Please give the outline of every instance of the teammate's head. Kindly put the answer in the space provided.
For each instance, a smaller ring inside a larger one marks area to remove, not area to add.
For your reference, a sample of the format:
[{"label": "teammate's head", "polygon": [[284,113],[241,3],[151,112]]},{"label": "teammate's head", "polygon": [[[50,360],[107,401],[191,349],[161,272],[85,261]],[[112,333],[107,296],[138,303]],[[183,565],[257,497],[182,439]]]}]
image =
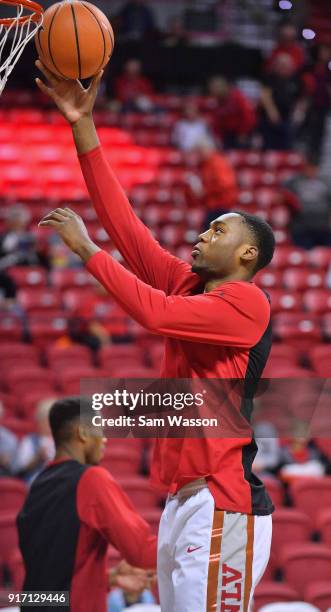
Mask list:
[{"label": "teammate's head", "polygon": [[95,465],[101,461],[104,449],[105,441],[102,436],[102,432],[98,433],[92,425],[92,414],[86,402],[84,402],[84,409],[81,410],[81,397],[69,397],[55,402],[50,409],[49,418],[50,427],[57,451],[65,451],[83,463]]},{"label": "teammate's head", "polygon": [[208,229],[199,236],[199,242],[193,251],[193,258],[192,271],[200,275],[204,280],[228,278],[247,280],[253,277],[255,273],[269,264],[273,257],[275,246],[275,239],[271,226],[259,217],[242,212],[230,212],[222,215],[213,221]]}]

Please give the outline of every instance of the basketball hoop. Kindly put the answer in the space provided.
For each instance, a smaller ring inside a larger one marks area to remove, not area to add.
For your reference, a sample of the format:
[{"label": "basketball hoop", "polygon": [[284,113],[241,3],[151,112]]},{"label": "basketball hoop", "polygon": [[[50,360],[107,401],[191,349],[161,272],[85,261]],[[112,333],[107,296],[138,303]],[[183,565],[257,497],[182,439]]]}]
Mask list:
[{"label": "basketball hoop", "polygon": [[3,5],[11,6],[16,9],[16,14],[12,17],[0,19],[0,96],[5,86],[8,78],[28,43],[34,36],[41,25],[43,20],[43,8],[36,2],[32,0],[0,0],[0,7]]}]

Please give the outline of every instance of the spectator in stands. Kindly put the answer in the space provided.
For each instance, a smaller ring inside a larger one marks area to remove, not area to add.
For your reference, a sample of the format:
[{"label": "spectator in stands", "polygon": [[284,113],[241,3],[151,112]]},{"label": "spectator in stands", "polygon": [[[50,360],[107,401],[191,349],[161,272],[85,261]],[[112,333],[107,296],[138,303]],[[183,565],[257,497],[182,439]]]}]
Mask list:
[{"label": "spectator in stands", "polygon": [[254,460],[253,467],[254,472],[258,474],[272,474],[279,464],[280,458],[280,448],[277,430],[272,423],[260,421],[254,428],[254,434],[258,448],[258,450]]},{"label": "spectator in stands", "polygon": [[215,120],[215,129],[217,134],[222,138],[224,148],[238,148],[247,147],[249,142],[249,137],[256,124],[256,114],[252,105],[240,90],[231,85],[223,76],[215,76],[208,82],[208,91],[210,96],[214,97],[216,103]]},{"label": "spectator in stands", "polygon": [[188,32],[184,28],[182,16],[178,16],[171,17],[167,31],[164,36],[162,42],[164,46],[169,48],[185,46],[189,41],[189,36]]},{"label": "spectator in stands", "polygon": [[331,45],[327,44],[322,44],[317,47],[317,55],[316,60],[312,68],[304,77],[311,95],[311,99],[307,118],[306,133],[306,142],[307,152],[311,159],[313,156],[317,164],[319,161],[325,133],[326,121],[331,108],[331,72],[329,68],[329,64],[331,60]]},{"label": "spectator in stands", "polygon": [[313,442],[307,437],[307,422],[297,420],[293,425],[293,437],[289,438],[286,442],[280,449],[280,475],[284,478],[295,476],[324,476],[326,468],[321,454],[315,446]]},{"label": "spectator in stands", "polygon": [[200,115],[198,105],[193,101],[188,101],[183,105],[182,118],[177,121],[174,126],[172,137],[173,144],[183,151],[191,151],[197,147],[199,143],[209,137],[209,132],[207,124]]},{"label": "spectator in stands", "polygon": [[39,256],[36,247],[36,241],[32,233],[28,231],[30,216],[29,210],[23,204],[18,204],[9,207],[5,217],[5,230],[0,236],[0,270],[3,271],[7,269],[11,266],[22,265],[35,265],[40,263]]},{"label": "spectator in stands", "polygon": [[[96,283],[95,289],[91,294],[89,298],[84,300],[73,312],[73,316],[70,322],[70,336],[73,341],[87,346],[95,351],[111,342],[111,331],[115,305],[109,298],[109,296],[104,288],[100,283]],[[118,313],[118,306],[115,311]]]},{"label": "spectator in stands", "polygon": [[298,213],[291,224],[291,231],[293,240],[296,245],[306,249],[310,249],[316,246],[331,246],[331,186],[329,181],[321,173],[316,163],[308,160],[301,171],[295,176],[286,182],[285,186],[288,192],[293,194],[297,197],[301,207],[301,212]]},{"label": "spectator in stands", "polygon": [[285,22],[280,26],[278,38],[278,42],[267,59],[266,66],[266,72],[272,72],[273,70],[274,64],[278,57],[284,53],[288,55],[292,58],[296,72],[302,69],[305,63],[305,52],[303,46],[298,40],[298,30],[295,24],[289,22]]},{"label": "spectator in stands", "polygon": [[307,113],[309,102],[309,95],[304,81],[297,71],[295,63],[291,56],[285,53],[277,55],[273,63],[272,71],[265,76],[260,100],[261,104],[262,117],[260,126],[264,140],[264,149],[288,150],[292,148],[294,144],[295,138],[298,134],[300,128],[304,122]]},{"label": "spectator in stands", "polygon": [[123,111],[135,112],[145,112],[153,110],[153,104],[150,96],[155,92],[151,81],[142,75],[142,66],[140,61],[136,59],[130,59],[125,63],[123,73],[116,80],[114,86],[114,93],[117,100],[121,103],[121,107]]},{"label": "spectator in stands", "polygon": [[119,27],[119,33],[127,38],[133,39],[141,41],[142,38],[152,32],[156,29],[154,15],[150,6],[146,6],[145,0],[129,0],[124,6],[118,15]]},{"label": "spectator in stands", "polygon": [[14,470],[14,462],[17,450],[18,442],[16,437],[8,428],[1,424],[5,414],[5,410],[2,402],[0,399],[0,476],[9,476],[13,474]]},{"label": "spectator in stands", "polygon": [[14,305],[15,301],[16,293],[17,289],[15,281],[11,278],[9,274],[4,271],[0,271],[0,309],[6,309],[12,305]]},{"label": "spectator in stands", "polygon": [[38,403],[36,411],[36,419],[37,431],[24,437],[18,447],[15,465],[15,470],[17,474],[29,483],[31,483],[44,467],[47,462],[53,459],[55,450],[53,439],[51,435],[48,418],[50,409],[54,401],[54,398],[42,400]]},{"label": "spectator in stands", "polygon": [[189,197],[193,205],[199,203],[206,211],[206,215],[204,226],[209,227],[210,222],[225,212],[227,212],[237,205],[238,190],[237,182],[234,170],[225,156],[218,151],[214,142],[210,137],[201,142],[196,149],[198,153],[200,161],[200,175],[188,175]]}]

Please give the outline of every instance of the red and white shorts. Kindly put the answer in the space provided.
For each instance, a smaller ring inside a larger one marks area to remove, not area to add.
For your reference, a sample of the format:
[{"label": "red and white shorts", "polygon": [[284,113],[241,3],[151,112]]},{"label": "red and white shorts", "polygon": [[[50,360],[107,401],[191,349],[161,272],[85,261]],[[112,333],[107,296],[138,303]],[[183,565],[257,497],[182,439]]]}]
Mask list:
[{"label": "red and white shorts", "polygon": [[184,487],[174,496],[169,496],[160,523],[158,541],[158,576],[159,592],[162,612],[250,612],[254,590],[263,575],[269,559],[272,533],[272,516],[255,516],[215,510],[214,500],[207,486],[201,483]]}]

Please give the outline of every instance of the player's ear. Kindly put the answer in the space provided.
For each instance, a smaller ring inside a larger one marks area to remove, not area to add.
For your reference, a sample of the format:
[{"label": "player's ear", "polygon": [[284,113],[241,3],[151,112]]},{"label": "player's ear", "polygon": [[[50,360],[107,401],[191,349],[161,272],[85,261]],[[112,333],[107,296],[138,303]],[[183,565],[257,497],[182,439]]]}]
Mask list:
[{"label": "player's ear", "polygon": [[254,245],[245,245],[243,249],[243,251],[240,258],[248,262],[257,259],[259,251],[258,252],[258,247]]},{"label": "player's ear", "polygon": [[85,443],[88,437],[88,431],[86,425],[79,423],[77,429],[77,434],[80,441]]}]

